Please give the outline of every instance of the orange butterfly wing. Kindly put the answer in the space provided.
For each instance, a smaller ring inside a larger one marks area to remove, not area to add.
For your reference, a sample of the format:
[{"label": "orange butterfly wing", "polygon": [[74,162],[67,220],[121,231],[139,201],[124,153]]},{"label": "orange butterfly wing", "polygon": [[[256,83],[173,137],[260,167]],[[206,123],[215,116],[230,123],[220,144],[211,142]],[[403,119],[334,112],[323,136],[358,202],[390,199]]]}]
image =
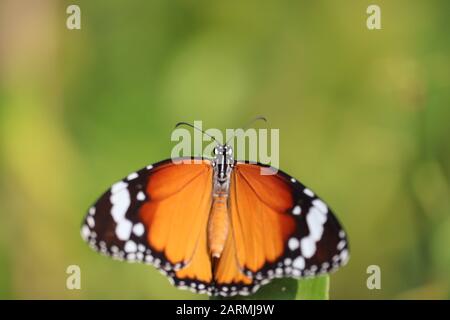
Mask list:
[{"label": "orange butterfly wing", "polygon": [[[273,168],[261,165],[237,162],[232,175],[230,197],[230,215],[232,227],[222,256],[219,262],[215,276],[216,285],[218,293],[225,296],[237,294],[245,295],[254,292],[262,285],[277,277],[305,277],[336,270],[339,266],[345,264],[348,258],[348,246],[345,234],[337,220],[326,205],[308,189],[288,175],[281,171],[275,172]],[[271,171],[271,175],[261,175],[261,170]]]},{"label": "orange butterfly wing", "polygon": [[112,186],[95,204],[89,211],[82,228],[82,236],[94,249],[118,259],[132,261],[139,261],[154,265],[174,283],[179,286],[195,286],[200,292],[207,293],[207,286],[212,280],[211,262],[207,248],[206,232],[208,217],[211,205],[212,183],[212,168],[210,160],[198,160],[194,162],[184,158],[182,164],[174,164],[170,159],[138,171]]},{"label": "orange butterfly wing", "polygon": [[178,265],[176,275],[177,279],[193,279],[205,282],[211,282],[211,268],[206,239],[206,232],[208,217],[211,205],[212,182],[212,168],[209,161],[198,164],[183,164],[162,168],[153,174],[147,186],[147,193],[151,200],[143,205],[139,214],[148,231],[148,242],[151,247],[158,252],[164,252],[165,258],[173,265]]}]

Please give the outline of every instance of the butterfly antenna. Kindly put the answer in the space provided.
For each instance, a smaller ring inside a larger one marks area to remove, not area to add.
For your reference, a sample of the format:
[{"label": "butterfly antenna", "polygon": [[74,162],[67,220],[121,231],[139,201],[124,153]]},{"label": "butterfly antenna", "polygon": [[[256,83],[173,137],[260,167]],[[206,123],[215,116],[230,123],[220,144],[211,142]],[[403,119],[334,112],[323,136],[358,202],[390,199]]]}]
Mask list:
[{"label": "butterfly antenna", "polygon": [[[267,123],[267,119],[263,116],[257,116],[250,121],[242,128],[244,131],[250,127],[251,125],[257,121],[262,120]],[[227,145],[229,141],[230,141],[235,137],[235,133],[226,143]]]},{"label": "butterfly antenna", "polygon": [[213,139],[218,145],[220,143],[211,135],[189,123],[185,122],[180,122],[176,124],[175,127],[176,128],[182,125],[185,125],[193,128],[199,131]]}]

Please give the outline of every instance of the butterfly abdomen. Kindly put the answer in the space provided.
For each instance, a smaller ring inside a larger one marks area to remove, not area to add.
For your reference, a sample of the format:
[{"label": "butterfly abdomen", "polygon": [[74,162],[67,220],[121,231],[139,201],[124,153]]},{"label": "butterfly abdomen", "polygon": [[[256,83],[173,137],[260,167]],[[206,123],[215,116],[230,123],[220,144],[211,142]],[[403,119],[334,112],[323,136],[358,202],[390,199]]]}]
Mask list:
[{"label": "butterfly abdomen", "polygon": [[220,195],[213,198],[213,202],[209,218],[208,227],[208,245],[211,256],[215,258],[220,258],[221,255],[224,248],[226,239],[228,235],[229,228],[228,205],[228,197],[224,195]]}]

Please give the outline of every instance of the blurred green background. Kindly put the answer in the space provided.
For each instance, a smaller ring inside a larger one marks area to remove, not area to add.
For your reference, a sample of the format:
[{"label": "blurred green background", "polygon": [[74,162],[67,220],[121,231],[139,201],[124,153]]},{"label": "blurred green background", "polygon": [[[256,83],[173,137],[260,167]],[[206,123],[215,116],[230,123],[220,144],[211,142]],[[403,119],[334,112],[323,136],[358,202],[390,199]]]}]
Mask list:
[{"label": "blurred green background", "polygon": [[[87,208],[113,182],[140,167],[169,157],[173,145],[169,136],[177,121],[203,120],[204,127],[237,128],[256,115],[265,115],[269,119],[268,127],[280,129],[280,167],[316,191],[330,204],[348,231],[352,252],[349,265],[331,276],[331,298],[446,299],[450,297],[450,166],[450,82],[449,1],[398,0],[394,1],[162,1],[49,1],[1,0],[0,9],[0,298],[177,298],[205,298],[174,287],[156,269],[144,265],[115,262],[90,250],[80,238],[79,227]],[[382,30],[370,31],[366,28],[366,7],[373,3],[380,5],[382,13]],[[82,290],[66,290],[66,267],[72,264],[80,265],[82,272]],[[71,3],[81,7],[82,30],[68,30],[66,8]],[[381,266],[382,290],[368,290],[366,268],[373,264]]]}]

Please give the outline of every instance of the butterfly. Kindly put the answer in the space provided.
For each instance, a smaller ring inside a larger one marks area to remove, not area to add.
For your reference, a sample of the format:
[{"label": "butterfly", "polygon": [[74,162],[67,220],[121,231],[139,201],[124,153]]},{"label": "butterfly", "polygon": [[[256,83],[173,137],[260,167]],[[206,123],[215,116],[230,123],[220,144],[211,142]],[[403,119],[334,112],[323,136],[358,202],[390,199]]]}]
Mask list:
[{"label": "butterfly", "polygon": [[89,209],[81,228],[82,238],[94,249],[115,259],[151,264],[165,274],[173,285],[199,293],[219,296],[248,295],[254,293],[263,285],[275,278],[287,277],[302,278],[331,273],[347,263],[349,256],[349,247],[346,233],[327,204],[310,189],[288,174],[266,165],[234,160],[232,147],[226,143],[215,146],[213,158],[190,157],[165,160],[138,170],[112,185]]}]

